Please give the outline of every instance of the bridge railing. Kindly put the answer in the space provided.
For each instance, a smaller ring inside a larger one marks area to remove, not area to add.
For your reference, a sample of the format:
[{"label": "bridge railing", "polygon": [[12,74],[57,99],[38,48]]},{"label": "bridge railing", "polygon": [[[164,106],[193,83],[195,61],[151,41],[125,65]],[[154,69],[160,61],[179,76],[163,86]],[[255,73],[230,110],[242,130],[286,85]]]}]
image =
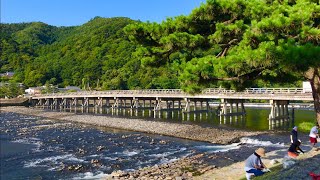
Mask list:
[{"label": "bridge railing", "polygon": [[[119,94],[123,95],[128,94],[181,94],[187,94],[180,89],[146,89],[144,90],[118,90],[96,91],[81,91],[77,92],[61,93],[46,94],[34,95],[37,96],[63,96],[82,95],[94,95]],[[251,94],[305,94],[305,93],[302,88],[248,88],[241,92],[238,92],[234,90],[230,90],[223,88],[207,88],[202,91],[202,94],[232,94],[237,93],[242,94],[240,93]]]},{"label": "bridge railing", "polygon": [[41,94],[35,96],[63,96],[70,95],[68,96],[75,95],[97,95],[116,94],[156,94],[184,94],[184,92],[180,89],[148,89],[144,90],[116,90],[98,91],[81,91],[77,92],[59,93]]},{"label": "bridge railing", "polygon": [[236,91],[234,90],[230,90],[223,88],[208,88],[206,89],[205,89],[201,92],[204,94],[213,94],[228,93],[236,93]]},{"label": "bridge railing", "polygon": [[251,94],[300,94],[305,93],[303,89],[304,88],[248,88],[243,92]]}]

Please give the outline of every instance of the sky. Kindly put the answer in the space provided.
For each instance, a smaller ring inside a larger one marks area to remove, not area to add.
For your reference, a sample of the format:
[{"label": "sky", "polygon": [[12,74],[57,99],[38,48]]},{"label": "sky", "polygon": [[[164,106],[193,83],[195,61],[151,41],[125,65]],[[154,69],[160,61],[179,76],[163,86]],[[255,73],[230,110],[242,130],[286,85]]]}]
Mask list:
[{"label": "sky", "polygon": [[0,0],[1,4],[1,23],[41,22],[56,26],[70,26],[81,25],[87,22],[94,17],[99,16],[108,18],[113,17],[128,17],[135,20],[147,21],[160,23],[168,17],[172,17],[180,15],[189,15],[193,9],[200,6],[201,4],[206,2],[206,0]]}]

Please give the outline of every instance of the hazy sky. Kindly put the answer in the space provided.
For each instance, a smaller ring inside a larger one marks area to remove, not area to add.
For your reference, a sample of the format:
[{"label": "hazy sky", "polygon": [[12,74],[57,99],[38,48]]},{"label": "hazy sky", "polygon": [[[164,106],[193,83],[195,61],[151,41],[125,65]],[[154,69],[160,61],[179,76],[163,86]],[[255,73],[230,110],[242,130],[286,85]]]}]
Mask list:
[{"label": "hazy sky", "polygon": [[67,26],[80,25],[85,23],[96,16],[107,17],[127,17],[136,20],[156,22],[160,22],[164,20],[168,17],[172,17],[184,14],[184,15],[188,15],[195,7],[199,7],[201,3],[205,3],[206,0],[0,0],[1,4],[1,23],[14,23],[40,21],[50,25],[61,26]]}]

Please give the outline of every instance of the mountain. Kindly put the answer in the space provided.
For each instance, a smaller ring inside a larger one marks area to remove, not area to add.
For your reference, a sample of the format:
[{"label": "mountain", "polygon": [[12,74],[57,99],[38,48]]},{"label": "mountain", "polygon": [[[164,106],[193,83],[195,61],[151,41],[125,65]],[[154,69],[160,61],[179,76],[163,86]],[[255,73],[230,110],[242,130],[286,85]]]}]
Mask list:
[{"label": "mountain", "polygon": [[123,30],[128,24],[140,23],[125,17],[109,18],[95,17],[88,22],[80,26],[64,27],[59,27],[51,26],[41,22],[10,24],[1,24],[1,37],[0,72],[14,71],[15,75],[13,81],[22,82],[27,86],[35,86],[47,84],[56,84],[62,87],[69,85],[79,86],[86,89],[130,89],[153,88],[175,88],[179,87],[178,80],[170,68],[166,67],[157,68],[141,66],[140,60],[134,54],[136,47],[134,43],[130,42],[128,37]]}]

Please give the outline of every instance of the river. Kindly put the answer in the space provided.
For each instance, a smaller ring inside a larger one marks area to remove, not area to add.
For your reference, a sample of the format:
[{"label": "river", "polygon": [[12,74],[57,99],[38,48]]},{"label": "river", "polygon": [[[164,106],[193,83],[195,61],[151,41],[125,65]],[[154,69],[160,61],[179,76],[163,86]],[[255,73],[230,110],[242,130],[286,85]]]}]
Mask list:
[{"label": "river", "polygon": [[[251,144],[253,150],[258,145],[262,145],[267,146],[271,150],[284,147],[284,141],[275,139],[272,143],[268,140],[248,139],[241,139],[242,142],[223,146],[204,142],[199,142],[164,136],[112,129],[58,121],[13,113],[1,113],[0,118],[0,131],[1,149],[0,153],[1,161],[0,167],[1,171],[1,179],[97,179],[108,177],[110,173],[116,170],[122,170],[131,171],[148,166],[172,162],[180,158],[200,153],[212,153],[235,152],[242,148],[241,143]],[[169,115],[163,114],[166,118],[157,119],[163,121],[181,121],[181,123],[200,123],[209,126],[229,126],[242,129],[257,130],[269,130],[269,124],[265,117],[268,117],[269,109],[260,109],[252,108],[247,110],[246,117],[233,118],[221,121],[219,117],[212,114],[190,114],[188,119],[177,112],[173,112]],[[305,121],[314,122],[314,112],[306,110],[295,110],[295,124]],[[131,116],[129,111],[125,111],[110,116],[128,116],[132,118],[140,117],[151,118],[149,114],[140,112],[135,116]],[[290,129],[292,121],[288,121],[288,125],[276,127],[282,129]],[[216,165],[218,162],[211,162]]]}]

